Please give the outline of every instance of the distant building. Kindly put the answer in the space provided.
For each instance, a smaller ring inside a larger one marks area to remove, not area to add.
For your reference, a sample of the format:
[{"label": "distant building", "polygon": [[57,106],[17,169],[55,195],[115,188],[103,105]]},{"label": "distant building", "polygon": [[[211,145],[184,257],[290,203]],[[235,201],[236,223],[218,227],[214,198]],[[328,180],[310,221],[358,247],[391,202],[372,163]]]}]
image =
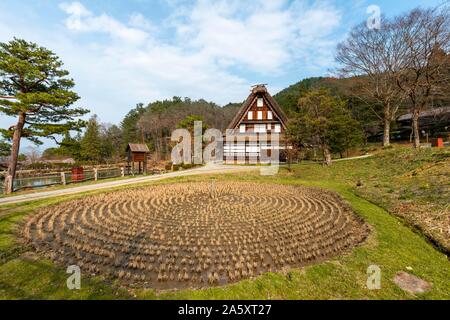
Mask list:
[{"label": "distant building", "polygon": [[[445,138],[446,136],[450,135],[450,107],[441,107],[439,108],[435,108],[421,112],[419,116],[419,126],[421,137],[441,137]],[[408,113],[400,116],[397,120],[398,128],[393,134],[395,139],[405,140],[410,138],[412,127],[412,113]]]},{"label": "distant building", "polygon": [[45,163],[52,164],[74,164],[77,162],[72,158],[66,158],[64,159],[43,160],[39,162]]},{"label": "distant building", "polygon": [[[285,132],[288,119],[278,104],[268,92],[265,85],[255,85],[252,89],[250,94],[227,128],[234,135],[230,140],[230,137],[224,137],[224,156],[226,160],[234,159],[237,161],[238,158],[243,159],[248,162],[250,158],[255,159],[258,163],[261,159],[262,151],[270,157],[273,150],[277,148],[280,153],[282,162],[284,156],[281,151],[286,149]],[[278,134],[280,138],[278,147],[274,145],[262,137],[273,133]],[[245,139],[238,139],[241,135]]]},{"label": "distant building", "polygon": [[138,163],[138,174],[147,172],[147,167],[148,155],[150,151],[147,145],[145,144],[129,143],[126,150],[127,154],[128,167],[132,174],[136,173],[135,172],[135,163]]}]

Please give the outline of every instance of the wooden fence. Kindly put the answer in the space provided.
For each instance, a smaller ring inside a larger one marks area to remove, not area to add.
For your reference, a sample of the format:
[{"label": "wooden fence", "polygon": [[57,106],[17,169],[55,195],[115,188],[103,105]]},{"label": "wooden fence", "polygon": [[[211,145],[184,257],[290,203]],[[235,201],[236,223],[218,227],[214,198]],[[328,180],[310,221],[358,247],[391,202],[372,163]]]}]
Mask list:
[{"label": "wooden fence", "polygon": [[[104,179],[115,178],[134,175],[128,167],[109,167],[107,168],[86,168],[81,175],[79,174],[75,175],[67,171],[48,172],[43,170],[42,172],[36,171],[27,171],[19,172],[14,180],[14,191],[47,187],[57,185],[66,185],[90,181],[95,181]],[[0,174],[0,193],[5,193],[5,177],[6,173]],[[149,174],[162,173],[159,171],[149,170]]]}]

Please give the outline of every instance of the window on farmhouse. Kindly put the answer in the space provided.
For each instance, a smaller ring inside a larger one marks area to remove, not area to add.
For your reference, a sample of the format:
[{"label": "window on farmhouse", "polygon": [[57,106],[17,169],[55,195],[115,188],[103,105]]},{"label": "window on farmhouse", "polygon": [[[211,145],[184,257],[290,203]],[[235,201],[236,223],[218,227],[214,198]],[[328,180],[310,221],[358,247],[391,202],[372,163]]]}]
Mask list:
[{"label": "window on farmhouse", "polygon": [[253,120],[253,111],[249,111],[248,114],[248,120]]},{"label": "window on farmhouse", "polygon": [[280,133],[281,131],[281,125],[279,124],[275,124],[275,133]]},{"label": "window on farmhouse", "polygon": [[264,124],[256,124],[255,127],[255,132],[258,133],[265,133],[266,131],[266,125]]},{"label": "window on farmhouse", "polygon": [[246,125],[245,124],[241,124],[239,130],[240,133],[245,133],[246,131]]},{"label": "window on farmhouse", "polygon": [[258,98],[257,101],[257,107],[263,107],[263,98]]},{"label": "window on farmhouse", "polygon": [[258,120],[262,120],[263,119],[263,115],[262,111],[258,111],[257,114],[257,118]]}]

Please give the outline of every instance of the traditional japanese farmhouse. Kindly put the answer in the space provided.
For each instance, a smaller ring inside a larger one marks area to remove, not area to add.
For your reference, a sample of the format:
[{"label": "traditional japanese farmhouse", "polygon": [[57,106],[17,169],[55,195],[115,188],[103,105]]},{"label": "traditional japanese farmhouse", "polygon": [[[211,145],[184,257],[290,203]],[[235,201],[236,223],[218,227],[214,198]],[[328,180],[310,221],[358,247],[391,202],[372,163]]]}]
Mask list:
[{"label": "traditional japanese farmhouse", "polygon": [[[285,137],[287,118],[277,103],[268,92],[265,85],[256,85],[252,89],[250,94],[229,125],[227,129],[228,133],[224,138],[224,156],[227,161],[247,162],[251,159],[260,162],[263,155],[271,156],[275,149],[279,150],[280,160],[283,161],[285,157],[286,144]],[[273,140],[274,134],[279,138],[278,142]]]}]

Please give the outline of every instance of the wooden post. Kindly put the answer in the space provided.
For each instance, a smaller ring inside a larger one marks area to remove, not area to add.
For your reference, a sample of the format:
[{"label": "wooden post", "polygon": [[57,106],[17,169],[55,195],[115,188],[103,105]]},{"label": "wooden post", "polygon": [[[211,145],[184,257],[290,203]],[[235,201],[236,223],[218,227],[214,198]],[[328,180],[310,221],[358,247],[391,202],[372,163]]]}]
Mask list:
[{"label": "wooden post", "polygon": [[125,168],[123,167],[121,167],[121,177],[124,177],[125,175]]},{"label": "wooden post", "polygon": [[147,173],[147,164],[148,166],[147,159],[147,154],[146,153],[144,157],[143,168],[143,172],[145,176]]},{"label": "wooden post", "polygon": [[212,198],[216,197],[215,196],[215,181],[213,178],[211,181],[210,196]]},{"label": "wooden post", "polygon": [[291,172],[292,170],[291,165],[292,161],[292,157],[291,150],[288,145],[287,147],[287,156],[288,160],[287,158],[288,164],[288,171]]},{"label": "wooden post", "polygon": [[61,174],[61,183],[62,185],[66,185],[66,181],[65,174],[64,172],[59,173]]},{"label": "wooden post", "polygon": [[92,169],[94,170],[94,180],[97,181],[98,179],[98,169],[96,168]]},{"label": "wooden post", "polygon": [[13,192],[13,180],[11,175],[6,175],[4,185],[5,194],[9,194]]}]

